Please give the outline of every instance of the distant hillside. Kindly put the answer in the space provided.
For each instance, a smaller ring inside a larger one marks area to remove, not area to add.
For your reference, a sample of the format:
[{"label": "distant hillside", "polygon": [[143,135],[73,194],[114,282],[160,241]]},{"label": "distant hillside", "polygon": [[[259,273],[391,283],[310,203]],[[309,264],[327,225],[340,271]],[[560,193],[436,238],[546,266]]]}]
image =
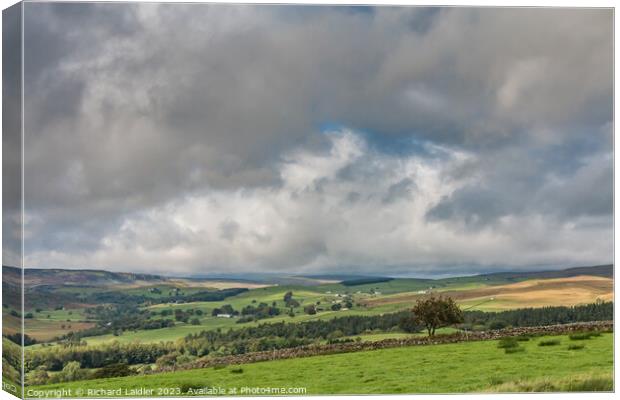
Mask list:
[{"label": "distant hillside", "polygon": [[[486,281],[518,281],[528,279],[566,278],[583,275],[598,276],[608,278],[613,278],[613,265],[604,265],[577,267],[559,270],[531,271],[517,271],[486,273],[477,275],[457,276],[449,278],[440,278],[436,279],[428,278],[418,280],[429,283],[435,282],[440,283],[448,281],[477,281],[481,278]],[[381,275],[372,276],[366,275],[325,274],[317,274],[315,275],[303,275],[304,278],[331,280],[338,281],[347,286],[351,284],[355,285],[364,283],[365,280],[379,282],[389,280],[393,278]],[[418,278],[394,278],[399,280],[406,279],[416,279]]]},{"label": "distant hillside", "polygon": [[560,270],[548,271],[537,271],[515,272],[506,272],[494,273],[479,275],[483,277],[500,277],[509,280],[514,280],[533,279],[537,278],[541,279],[558,278],[565,278],[583,275],[598,276],[608,278],[613,278],[613,264],[607,265],[590,266],[582,267],[577,267]]},{"label": "distant hillside", "polygon": [[394,278],[377,277],[375,278],[367,277],[369,278],[360,278],[342,281],[341,284],[345,286],[357,286],[371,284],[388,282],[394,279]]},{"label": "distant hillside", "polygon": [[[141,286],[165,283],[172,284],[177,283],[185,278],[174,278],[151,274],[119,272],[113,272],[101,270],[39,269],[25,269],[25,286],[30,287],[45,285],[83,285],[102,286],[137,285]],[[613,278],[613,265],[604,265],[570,268],[561,270],[547,271],[501,272],[477,275],[439,279],[438,280],[424,279],[423,282],[467,281],[483,279],[487,281],[519,281],[529,279],[567,278],[582,275],[598,276],[608,278]],[[238,283],[247,282],[262,282],[271,284],[312,286],[319,285],[327,281],[340,282],[345,285],[358,285],[366,283],[387,281],[392,278],[378,276],[342,275],[310,275],[298,276],[270,274],[249,274],[244,281],[235,276],[220,276],[219,280],[227,279]],[[13,267],[3,266],[4,284],[19,285],[21,277],[20,269]],[[188,282],[215,281],[219,279],[193,277],[184,280]]]},{"label": "distant hillside", "polygon": [[[25,286],[32,287],[42,285],[80,285],[109,286],[139,284],[154,284],[168,282],[168,278],[157,275],[129,273],[122,273],[99,270],[80,270],[58,269],[25,269],[24,274]],[[18,283],[21,278],[21,272],[18,268],[3,266],[3,270],[4,280],[13,283]]]},{"label": "distant hillside", "polygon": [[361,279],[375,279],[380,278],[378,279],[384,278],[383,276],[367,275],[345,274],[315,274],[311,275],[299,275],[302,277],[319,280],[341,281],[345,281]]},{"label": "distant hillside", "polygon": [[280,274],[276,273],[245,273],[243,274],[211,274],[200,276],[200,279],[213,280],[235,281],[253,283],[275,285],[287,285],[310,286],[317,286],[326,283],[338,282],[343,279],[338,279],[333,276],[324,276],[324,277],[300,275],[289,275],[285,273]]}]

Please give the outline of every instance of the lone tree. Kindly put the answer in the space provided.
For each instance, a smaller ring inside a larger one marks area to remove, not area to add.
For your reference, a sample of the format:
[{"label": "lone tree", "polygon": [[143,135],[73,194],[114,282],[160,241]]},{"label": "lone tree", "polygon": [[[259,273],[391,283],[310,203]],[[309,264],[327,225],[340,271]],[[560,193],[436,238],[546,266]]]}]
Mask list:
[{"label": "lone tree", "polygon": [[417,301],[415,306],[412,310],[415,320],[426,327],[429,337],[434,336],[436,328],[463,322],[463,314],[461,310],[451,297],[435,297],[432,295],[425,299],[421,299]]},{"label": "lone tree", "polygon": [[313,315],[317,314],[317,312],[316,308],[314,304],[311,304],[304,307],[304,309],[305,313],[309,315]]}]

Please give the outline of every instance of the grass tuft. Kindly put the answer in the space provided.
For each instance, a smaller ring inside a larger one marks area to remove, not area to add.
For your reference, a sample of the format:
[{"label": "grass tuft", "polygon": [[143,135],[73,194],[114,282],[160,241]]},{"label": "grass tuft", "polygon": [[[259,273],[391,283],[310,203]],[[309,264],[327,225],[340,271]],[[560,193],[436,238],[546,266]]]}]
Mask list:
[{"label": "grass tuft", "polygon": [[585,346],[584,344],[572,344],[567,347],[568,350],[580,350],[586,347]]},{"label": "grass tuft", "polygon": [[566,391],[577,392],[584,392],[607,391],[613,391],[613,377],[600,377],[592,377],[585,379],[581,380],[577,380],[569,382],[566,386]]},{"label": "grass tuft", "polygon": [[543,379],[523,380],[509,382],[494,386],[489,391],[502,393],[511,392],[590,392],[613,391],[613,378],[611,374],[606,375],[583,375],[573,376],[561,379],[541,378]]},{"label": "grass tuft", "polygon": [[236,369],[231,369],[230,371],[231,373],[240,374],[244,372],[243,368],[234,368]]},{"label": "grass tuft", "polygon": [[591,331],[587,332],[577,333],[569,335],[570,340],[588,340],[592,338],[593,337],[600,337],[601,333],[597,331]]},{"label": "grass tuft", "polygon": [[581,333],[573,334],[569,335],[570,340],[587,340],[591,339],[592,335],[588,332],[583,332],[585,333]]},{"label": "grass tuft", "polygon": [[505,348],[505,354],[511,354],[525,352],[525,348],[521,347],[513,347],[511,348]]},{"label": "grass tuft", "polygon": [[489,381],[489,384],[492,386],[500,385],[504,383],[506,381],[500,377],[491,377]]},{"label": "grass tuft", "polygon": [[538,343],[538,346],[555,346],[560,344],[562,342],[558,339],[552,339],[548,340],[543,340]]},{"label": "grass tuft", "polygon": [[191,382],[184,382],[179,384],[179,387],[182,393],[186,393],[191,389],[200,389],[205,386],[209,386],[208,385],[204,385]]}]

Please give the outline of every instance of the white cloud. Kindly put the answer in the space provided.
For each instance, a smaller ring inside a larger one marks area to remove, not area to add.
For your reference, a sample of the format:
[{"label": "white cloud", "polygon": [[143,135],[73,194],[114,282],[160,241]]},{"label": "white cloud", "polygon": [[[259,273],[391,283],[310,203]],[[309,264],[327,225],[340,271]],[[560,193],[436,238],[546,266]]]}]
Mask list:
[{"label": "white cloud", "polygon": [[544,59],[539,58],[537,59],[529,59],[517,62],[511,69],[507,71],[507,76],[506,80],[501,86],[498,91],[498,99],[500,108],[505,112],[509,112],[521,102],[527,102],[532,93],[528,97],[528,90],[535,89],[537,85],[543,82],[546,78],[547,73],[546,68],[546,63]]},{"label": "white cloud", "polygon": [[[583,245],[583,234],[593,234],[592,229],[577,229],[573,226],[553,226],[551,221],[540,215],[504,218],[494,227],[473,232],[453,222],[428,222],[425,214],[442,199],[472,181],[472,176],[448,180],[446,173],[473,161],[474,155],[446,148],[434,149],[435,155],[422,154],[399,156],[375,152],[358,133],[346,129],[328,134],[329,148],[322,152],[298,149],[284,155],[279,167],[283,182],[279,187],[226,190],[210,190],[143,211],[125,219],[120,229],[104,237],[96,251],[78,256],[57,251],[29,254],[28,265],[49,265],[106,267],[113,265],[165,273],[199,273],[241,271],[328,271],[339,272],[355,266],[355,272],[400,273],[404,271],[425,273],[430,266],[440,266],[439,271],[450,272],[453,265],[494,265],[551,264],[577,260],[588,262],[596,259],[612,243],[604,242],[594,247]],[[553,238],[547,237],[551,228]]]}]

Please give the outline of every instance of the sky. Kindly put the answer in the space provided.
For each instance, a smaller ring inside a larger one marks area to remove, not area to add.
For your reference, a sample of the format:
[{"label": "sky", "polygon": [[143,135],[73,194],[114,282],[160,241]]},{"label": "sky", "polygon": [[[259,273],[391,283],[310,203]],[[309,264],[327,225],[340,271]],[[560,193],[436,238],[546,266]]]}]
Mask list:
[{"label": "sky", "polygon": [[613,172],[612,11],[608,9],[535,9],[198,5],[194,4],[24,4],[25,267],[87,268],[182,275],[264,272],[304,274],[348,273],[399,276],[446,276],[509,270],[534,270],[609,263],[613,260]]}]

